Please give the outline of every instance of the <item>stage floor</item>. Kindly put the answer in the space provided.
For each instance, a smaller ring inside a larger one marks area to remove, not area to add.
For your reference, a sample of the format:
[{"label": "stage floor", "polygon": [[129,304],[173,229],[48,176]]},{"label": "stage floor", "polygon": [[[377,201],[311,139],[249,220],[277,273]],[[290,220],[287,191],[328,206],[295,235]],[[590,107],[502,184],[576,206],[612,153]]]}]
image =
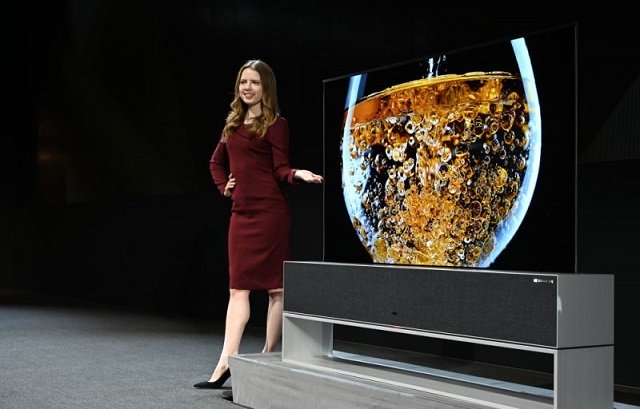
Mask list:
[{"label": "stage floor", "polygon": [[[231,409],[241,406],[221,398],[222,391],[194,389],[192,385],[208,377],[222,345],[224,332],[223,323],[181,316],[126,310],[75,300],[0,290],[0,406],[9,409],[54,408],[75,409],[100,409],[153,407],[157,409],[174,409],[180,407],[196,409]],[[533,371],[519,371],[498,366],[426,356],[407,351],[366,346],[362,344],[335,340],[336,362],[368,360],[362,364],[380,366],[402,364],[407,371],[430,372],[429,376],[465,376],[468,382],[494,382],[492,387],[517,388],[522,392],[543,396],[550,393],[550,375]],[[241,349],[241,356],[250,356],[263,348],[263,328],[248,328]],[[640,409],[640,396],[615,389],[615,409]],[[233,377],[227,384],[233,387]]]}]

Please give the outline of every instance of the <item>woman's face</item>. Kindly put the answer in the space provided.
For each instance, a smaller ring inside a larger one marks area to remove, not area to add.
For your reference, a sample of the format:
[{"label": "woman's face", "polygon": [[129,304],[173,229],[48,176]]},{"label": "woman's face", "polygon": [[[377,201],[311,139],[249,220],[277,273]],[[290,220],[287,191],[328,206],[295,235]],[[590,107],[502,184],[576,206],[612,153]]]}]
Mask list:
[{"label": "woman's face", "polygon": [[250,68],[246,68],[242,72],[239,83],[239,94],[242,101],[250,107],[260,103],[263,94],[262,83],[258,72]]}]

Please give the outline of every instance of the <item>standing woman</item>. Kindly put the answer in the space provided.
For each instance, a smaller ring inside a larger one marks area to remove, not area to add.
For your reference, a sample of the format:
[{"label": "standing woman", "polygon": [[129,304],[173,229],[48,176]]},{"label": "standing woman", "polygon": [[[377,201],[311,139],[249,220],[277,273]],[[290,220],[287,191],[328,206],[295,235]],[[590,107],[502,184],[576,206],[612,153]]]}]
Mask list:
[{"label": "standing woman", "polygon": [[279,110],[275,75],[270,67],[262,60],[249,60],[240,69],[237,75],[234,98],[220,139],[210,161],[210,170],[214,183],[222,194],[232,200],[231,215],[228,236],[229,276],[230,292],[225,324],[224,344],[218,361],[209,380],[194,384],[196,388],[219,389],[231,375],[229,367],[229,356],[238,353],[244,330],[250,316],[250,291],[255,290],[267,290],[269,297],[266,324],[266,340],[262,352],[273,352],[280,339],[282,327],[283,297],[283,262],[290,257],[290,233],[291,217],[288,203],[284,190],[284,185],[299,182],[322,183],[323,177],[309,171],[290,167],[288,155],[289,133],[287,120],[279,115]]}]

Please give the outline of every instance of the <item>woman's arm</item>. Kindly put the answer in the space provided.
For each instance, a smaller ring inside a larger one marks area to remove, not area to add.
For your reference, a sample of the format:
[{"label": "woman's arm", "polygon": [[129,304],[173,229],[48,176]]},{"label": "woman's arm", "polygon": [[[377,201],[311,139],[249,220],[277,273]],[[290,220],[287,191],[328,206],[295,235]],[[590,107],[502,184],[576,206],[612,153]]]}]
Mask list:
[{"label": "woman's arm", "polygon": [[267,133],[267,137],[272,147],[273,171],[275,178],[283,182],[292,183],[299,181],[310,183],[322,183],[323,177],[307,170],[301,169],[294,169],[290,167],[288,154],[289,134],[288,122],[284,118],[280,117],[271,127]]},{"label": "woman's arm", "polygon": [[227,160],[224,143],[219,142],[216,147],[213,153],[209,163],[210,173],[212,177],[213,181],[217,188],[220,193],[226,196],[225,191],[227,186],[228,178],[226,172],[227,164]]}]

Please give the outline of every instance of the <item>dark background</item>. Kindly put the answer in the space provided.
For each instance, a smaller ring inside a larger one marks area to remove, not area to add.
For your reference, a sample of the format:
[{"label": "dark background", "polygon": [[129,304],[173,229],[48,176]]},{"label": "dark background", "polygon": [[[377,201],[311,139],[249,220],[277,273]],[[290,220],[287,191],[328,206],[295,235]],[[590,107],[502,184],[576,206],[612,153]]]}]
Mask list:
[{"label": "dark background", "polygon": [[[248,58],[264,58],[276,72],[283,115],[290,121],[292,165],[322,172],[322,80],[417,57],[471,46],[576,22],[578,26],[578,242],[577,262],[579,273],[615,273],[615,382],[618,388],[640,388],[637,317],[640,282],[636,265],[639,199],[640,129],[640,38],[633,12],[613,1],[563,12],[539,3],[433,2],[389,2],[177,1],[171,2],[98,0],[89,2],[53,0],[6,4],[3,23],[5,110],[3,140],[0,257],[0,287],[93,300],[117,307],[136,308],[222,320],[227,303],[226,229],[230,205],[213,188],[207,166],[228,110],[237,68]],[[293,260],[322,260],[322,187],[300,184],[289,189],[294,222]],[[262,326],[265,312],[257,305],[251,323]]]}]

